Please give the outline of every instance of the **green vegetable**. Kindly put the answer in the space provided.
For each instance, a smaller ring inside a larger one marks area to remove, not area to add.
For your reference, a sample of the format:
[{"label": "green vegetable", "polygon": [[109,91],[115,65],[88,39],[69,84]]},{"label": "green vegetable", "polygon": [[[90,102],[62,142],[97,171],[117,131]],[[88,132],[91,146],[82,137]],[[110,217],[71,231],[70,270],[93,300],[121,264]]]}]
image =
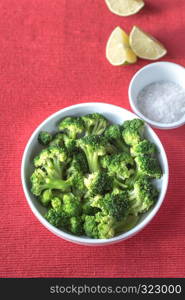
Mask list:
[{"label": "green vegetable", "polygon": [[84,129],[84,125],[82,119],[77,117],[67,117],[61,121],[58,126],[58,129],[61,131],[65,132],[68,136],[68,137],[72,139],[76,139],[78,136],[79,135],[83,133]]},{"label": "green vegetable", "polygon": [[142,175],[145,175],[154,178],[158,179],[161,178],[162,174],[162,171],[160,167],[159,163],[157,159],[150,156],[150,155],[144,154],[146,155],[140,155],[135,158],[136,164],[138,169],[138,173]]},{"label": "green vegetable", "polygon": [[88,175],[88,177],[84,179],[84,181],[85,185],[88,190],[88,194],[91,196],[94,196],[98,194],[102,195],[108,192],[112,189],[112,183],[113,179],[105,172],[103,171],[99,171]]},{"label": "green vegetable", "polygon": [[54,137],[50,142],[49,145],[52,146],[63,147],[64,145],[64,134],[60,133],[57,133]]},{"label": "green vegetable", "polygon": [[132,156],[145,155],[145,154],[154,155],[157,151],[155,144],[154,144],[149,141],[145,139],[145,140],[142,141],[135,145],[131,148],[131,152]]},{"label": "green vegetable", "polygon": [[85,153],[89,168],[90,173],[96,172],[100,170],[99,157],[100,157],[106,154],[106,141],[102,136],[94,135],[89,135],[91,136],[84,137],[78,140],[77,143],[78,147],[80,147],[84,152]]},{"label": "green vegetable", "polygon": [[38,140],[44,147],[33,160],[34,171],[31,176],[31,191],[38,199],[40,203],[46,208],[45,218],[51,225],[77,236],[86,236],[90,238],[101,239],[108,239],[131,229],[136,225],[141,216],[155,205],[159,193],[153,184],[153,179],[159,179],[162,175],[162,171],[157,156],[157,147],[145,137],[144,130],[144,121],[137,119],[125,121],[123,125],[110,124],[108,120],[103,116],[97,113],[93,113],[82,117],[67,117],[59,122],[58,129],[54,136],[45,131],[40,132]]},{"label": "green vegetable", "polygon": [[118,125],[111,125],[105,130],[104,135],[108,140],[111,143],[121,152],[129,152],[129,148],[124,141],[122,135],[122,126]]},{"label": "green vegetable", "polygon": [[52,138],[52,134],[48,133],[50,132],[44,131],[42,131],[39,133],[38,140],[40,144],[45,146],[49,144],[51,142]]},{"label": "green vegetable", "polygon": [[142,213],[148,211],[151,207],[151,206],[155,204],[156,201],[158,196],[158,192],[152,184],[149,178],[147,177],[140,177],[134,184],[133,190],[129,192],[130,204],[130,210],[131,214],[136,215],[139,213]]},{"label": "green vegetable", "polygon": [[82,117],[83,123],[84,121],[85,130],[85,134],[86,136],[93,135],[100,135],[104,132],[107,127],[109,123],[107,119],[101,115],[97,113],[92,113],[94,114],[89,114]]},{"label": "green vegetable", "polygon": [[125,121],[123,125],[124,129],[123,130],[122,135],[124,139],[125,143],[132,146],[137,144],[143,139],[144,129],[144,123],[142,120],[138,119],[132,119],[134,120]]},{"label": "green vegetable", "polygon": [[85,215],[84,218],[84,223],[83,228],[85,232],[86,235],[91,238],[99,238],[98,227],[98,222],[96,222],[96,217],[94,216]]}]

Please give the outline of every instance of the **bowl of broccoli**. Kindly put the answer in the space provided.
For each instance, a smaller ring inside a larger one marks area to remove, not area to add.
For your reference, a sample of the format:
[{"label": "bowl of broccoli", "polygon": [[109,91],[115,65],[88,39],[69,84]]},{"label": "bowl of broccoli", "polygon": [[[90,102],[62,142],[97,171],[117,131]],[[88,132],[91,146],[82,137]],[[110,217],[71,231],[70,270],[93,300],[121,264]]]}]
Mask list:
[{"label": "bowl of broccoli", "polygon": [[54,234],[64,239],[75,243],[94,246],[112,244],[126,239],[136,234],[150,222],[159,209],[165,197],[168,184],[168,163],[165,151],[159,139],[150,126],[127,110],[114,105],[103,103],[85,103],[68,107],[57,112],[45,120],[33,133],[26,146],[22,159],[21,174],[23,189],[30,208],[41,223]]}]

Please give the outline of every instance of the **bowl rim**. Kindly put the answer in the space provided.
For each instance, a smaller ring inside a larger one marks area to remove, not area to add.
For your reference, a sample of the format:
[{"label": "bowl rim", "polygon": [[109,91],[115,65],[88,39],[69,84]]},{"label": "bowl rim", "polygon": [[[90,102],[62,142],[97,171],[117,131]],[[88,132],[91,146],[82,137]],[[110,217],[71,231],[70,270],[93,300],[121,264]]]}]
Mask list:
[{"label": "bowl rim", "polygon": [[169,168],[167,156],[163,146],[159,138],[152,128],[147,124],[146,125],[153,134],[154,139],[157,139],[160,149],[161,155],[163,159],[164,168],[165,174],[165,181],[162,187],[161,194],[156,204],[147,216],[138,224],[130,230],[126,232],[112,238],[108,239],[95,239],[79,237],[63,231],[55,227],[48,222],[41,214],[37,209],[33,203],[31,198],[29,195],[26,183],[25,168],[26,170],[26,159],[30,145],[35,138],[42,127],[52,119],[58,116],[62,113],[69,111],[76,108],[93,106],[97,106],[97,112],[99,106],[105,105],[110,107],[111,111],[117,109],[128,112],[134,117],[138,117],[133,113],[128,110],[117,105],[101,102],[87,102],[69,106],[62,109],[52,114],[43,121],[32,133],[27,143],[23,153],[21,165],[21,180],[23,189],[27,202],[33,213],[40,222],[45,227],[51,232],[63,239],[71,242],[84,245],[95,246],[101,246],[116,243],[120,241],[125,240],[131,237],[136,234],[144,228],[153,218],[157,213],[163,202],[167,191],[169,180]]},{"label": "bowl rim", "polygon": [[163,62],[157,62],[151,63],[143,67],[136,72],[132,78],[129,85],[128,92],[129,101],[132,109],[135,114],[151,125],[157,128],[164,129],[172,129],[177,128],[184,125],[185,123],[185,116],[179,120],[174,122],[169,123],[165,123],[154,121],[148,118],[139,110],[132,97],[132,90],[134,82],[137,81],[141,73],[145,72],[145,70],[152,68],[158,65],[159,66],[163,67],[169,65],[170,65],[174,68],[178,68],[185,72],[185,67],[176,63],[165,61],[161,61]]}]

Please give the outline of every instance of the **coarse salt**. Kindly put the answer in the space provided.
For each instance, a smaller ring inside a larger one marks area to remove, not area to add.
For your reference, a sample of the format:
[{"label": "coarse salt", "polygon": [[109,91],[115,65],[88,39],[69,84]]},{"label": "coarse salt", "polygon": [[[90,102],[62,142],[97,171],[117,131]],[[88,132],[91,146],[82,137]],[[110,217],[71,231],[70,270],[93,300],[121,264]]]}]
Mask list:
[{"label": "coarse salt", "polygon": [[185,114],[185,90],[179,85],[173,82],[169,81],[161,81],[153,83],[148,85],[143,89],[141,91],[138,96],[137,101],[137,106],[141,113],[150,120],[162,123],[172,123],[180,120]]}]

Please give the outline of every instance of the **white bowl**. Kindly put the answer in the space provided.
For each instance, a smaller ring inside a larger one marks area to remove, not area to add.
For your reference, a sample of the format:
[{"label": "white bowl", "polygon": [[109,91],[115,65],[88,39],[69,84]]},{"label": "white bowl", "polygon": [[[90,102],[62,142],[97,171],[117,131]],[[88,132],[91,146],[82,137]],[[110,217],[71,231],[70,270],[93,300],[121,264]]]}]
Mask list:
[{"label": "white bowl", "polygon": [[185,124],[185,117],[176,122],[170,123],[162,123],[151,120],[141,113],[137,105],[137,99],[138,95],[143,88],[152,83],[160,81],[171,81],[185,88],[185,68],[177,64],[169,62],[155,62],[157,63],[152,63],[140,69],[133,77],[130,83],[128,92],[129,96],[130,104],[133,111],[141,118],[154,127],[162,129],[170,129],[179,127]]},{"label": "white bowl", "polygon": [[38,153],[41,148],[37,140],[39,132],[42,130],[47,130],[51,132],[56,132],[56,125],[59,120],[67,116],[79,116],[96,112],[102,114],[113,123],[121,124],[126,120],[135,118],[136,116],[132,113],[120,107],[114,105],[103,103],[85,103],[83,104],[74,105],[61,110],[52,115],[43,122],[33,133],[26,146],[22,159],[21,174],[23,189],[30,208],[40,222],[53,233],[63,239],[79,244],[97,246],[112,244],[126,239],[136,234],[150,222],[159,209],[164,199],[168,184],[168,174],[169,176],[167,157],[164,149],[159,139],[152,129],[146,124],[146,137],[157,145],[159,152],[159,158],[163,171],[163,176],[160,180],[156,180],[155,183],[160,191],[159,198],[155,205],[150,211],[143,215],[136,226],[132,229],[111,239],[93,239],[85,237],[78,237],[58,229],[50,224],[43,216],[46,209],[41,206],[39,202],[30,191],[30,176],[33,171],[33,166],[32,161],[34,156]]}]

